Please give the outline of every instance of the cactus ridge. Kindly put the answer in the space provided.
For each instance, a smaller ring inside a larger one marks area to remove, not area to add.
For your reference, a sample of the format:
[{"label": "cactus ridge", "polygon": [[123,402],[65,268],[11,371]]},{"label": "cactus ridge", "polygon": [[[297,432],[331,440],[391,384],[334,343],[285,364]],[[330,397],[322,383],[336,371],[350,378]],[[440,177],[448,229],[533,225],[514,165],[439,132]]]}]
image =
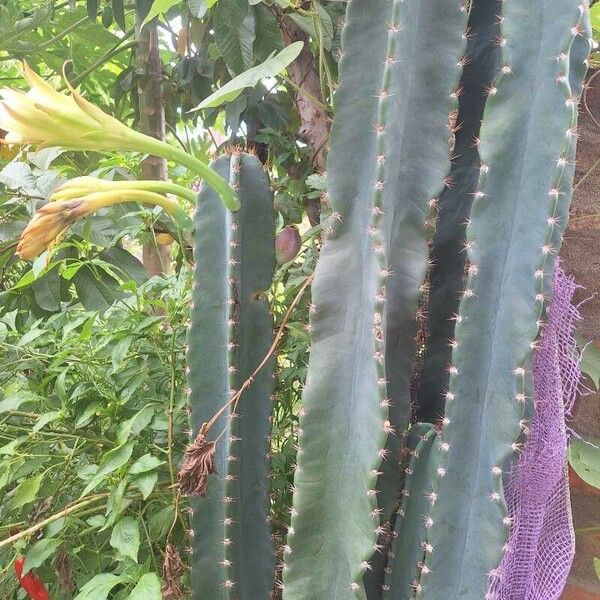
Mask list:
[{"label": "cactus ridge", "polygon": [[443,461],[434,479],[435,502],[430,511],[430,542],[434,551],[426,557],[416,596],[429,600],[486,597],[487,574],[498,566],[510,524],[503,499],[502,474],[505,463],[518,449],[524,410],[532,398],[531,358],[545,301],[544,282],[552,277],[555,249],[549,245],[557,230],[565,227],[555,218],[558,200],[564,192],[564,177],[578,109],[568,82],[569,49],[577,36],[580,11],[576,0],[543,2],[504,0],[499,44],[502,48],[499,75],[489,89],[479,145],[482,160],[465,243],[469,271],[460,307],[452,358],[443,429]]},{"label": "cactus ridge", "polygon": [[[234,213],[225,209],[214,191],[204,185],[200,190],[195,216],[194,277],[193,302],[188,343],[188,374],[192,430],[193,435],[233,396],[267,353],[272,341],[273,324],[263,292],[269,288],[275,266],[273,199],[266,174],[257,158],[236,151],[215,161],[213,166],[241,196],[242,208]],[[192,499],[192,589],[194,598],[221,600],[269,600],[273,581],[274,557],[268,514],[268,446],[274,362],[269,361],[240,399],[221,415],[209,433],[210,440],[217,440],[215,458],[216,474],[209,476],[206,498]]]},{"label": "cactus ridge", "polygon": [[[579,34],[574,39],[570,49],[569,56],[568,78],[572,96],[578,105],[582,95],[584,81],[588,68],[588,59],[593,43],[592,28],[588,3],[584,1],[580,5],[581,17],[577,26]],[[572,137],[564,172],[562,187],[563,193],[558,197],[555,216],[564,227],[555,228],[550,244],[558,250],[562,242],[562,235],[569,218],[569,209],[573,193],[573,180],[575,173],[575,167],[577,140],[577,135]],[[552,293],[552,278],[545,278],[545,295],[549,298]],[[575,121],[572,126],[577,127]]]},{"label": "cactus ridge", "polygon": [[[384,361],[383,319],[385,296],[386,248],[381,230],[383,190],[386,184],[386,160],[375,161],[375,153],[385,156],[387,139],[385,130],[389,97],[384,91],[392,61],[386,62],[370,89],[379,96],[375,106],[369,105],[370,123],[361,125],[370,147],[371,162],[367,181],[362,190],[362,201],[354,206],[348,203],[352,196],[338,192],[341,182],[329,182],[332,207],[339,220],[323,247],[313,283],[313,302],[315,307],[311,316],[313,343],[303,401],[291,526],[284,551],[283,596],[286,600],[330,598],[338,599],[364,597],[361,581],[376,540],[375,531],[379,521],[375,492],[378,468],[383,456],[388,413]],[[390,32],[384,41],[374,38],[383,56],[395,32],[394,18],[400,2],[395,2],[388,18]],[[343,40],[347,39],[355,17],[350,10]],[[363,6],[359,7],[364,25],[373,30]],[[346,519],[339,520],[340,510],[346,510]],[[326,454],[330,459],[324,464],[319,459]],[[350,292],[348,281],[359,287]],[[340,87],[337,97],[344,94],[344,87]],[[335,160],[335,141],[331,161]]]},{"label": "cactus ridge", "polygon": [[428,511],[433,477],[441,457],[435,445],[439,443],[438,434],[431,424],[414,423],[407,432],[407,441],[404,451],[411,457],[404,471],[405,479],[399,509],[397,514],[383,589],[383,600],[410,600],[418,586],[419,567],[423,563],[428,546],[427,537],[427,522],[424,517]]},{"label": "cactus ridge", "polygon": [[443,417],[445,398],[449,377],[446,367],[450,360],[451,348],[448,342],[453,339],[460,298],[465,283],[466,255],[463,251],[468,220],[474,193],[478,185],[480,161],[478,146],[474,142],[478,138],[486,99],[485,89],[489,88],[498,71],[498,64],[501,48],[496,42],[500,34],[500,25],[497,15],[501,9],[500,0],[474,0],[469,15],[466,63],[460,85],[462,92],[460,96],[454,151],[455,158],[450,175],[453,183],[445,189],[440,198],[437,225],[433,241],[425,330],[427,337],[426,351],[418,381],[416,416],[418,421],[437,422]]}]

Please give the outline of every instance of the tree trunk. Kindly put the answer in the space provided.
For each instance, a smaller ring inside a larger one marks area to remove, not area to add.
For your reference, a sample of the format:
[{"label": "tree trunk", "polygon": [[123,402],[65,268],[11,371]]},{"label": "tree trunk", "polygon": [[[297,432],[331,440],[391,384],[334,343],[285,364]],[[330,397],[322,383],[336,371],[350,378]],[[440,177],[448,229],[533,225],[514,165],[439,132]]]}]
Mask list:
[{"label": "tree trunk", "polygon": [[[325,160],[330,127],[330,118],[322,107],[324,103],[321,91],[319,75],[314,63],[314,58],[310,48],[310,41],[308,36],[295,22],[278,11],[279,21],[285,44],[288,45],[299,40],[305,43],[300,55],[287,67],[288,75],[297,87],[295,95],[295,104],[301,120],[301,127],[299,131],[300,138],[307,143],[311,152],[311,160],[316,173],[323,173],[325,169]],[[320,214],[320,200],[307,200],[307,212],[310,222],[314,225],[318,223]]]},{"label": "tree trunk", "polygon": [[[152,3],[147,0],[137,0],[137,16],[138,30],[137,35],[136,68],[139,109],[139,131],[161,140],[165,138],[164,92],[162,81],[162,65],[159,53],[159,44],[157,27],[155,19],[148,23],[140,30],[140,26]],[[150,276],[168,273],[171,268],[170,249],[169,245],[160,245],[153,239],[143,244],[143,265]],[[141,168],[142,179],[167,180],[167,165],[166,160],[155,156],[149,156],[142,161]]]}]

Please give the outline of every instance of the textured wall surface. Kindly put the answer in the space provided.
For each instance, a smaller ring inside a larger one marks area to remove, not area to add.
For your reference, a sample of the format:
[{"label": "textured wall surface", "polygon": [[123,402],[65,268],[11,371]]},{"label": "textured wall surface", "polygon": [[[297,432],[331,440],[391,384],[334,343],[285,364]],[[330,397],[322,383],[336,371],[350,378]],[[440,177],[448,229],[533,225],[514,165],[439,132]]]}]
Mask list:
[{"label": "textured wall surface", "polygon": [[[581,107],[576,173],[576,188],[571,213],[571,218],[561,253],[566,271],[576,277],[577,282],[585,288],[578,293],[577,300],[587,300],[582,309],[583,320],[580,330],[583,335],[600,343],[600,163],[586,176],[600,158],[600,127],[596,125],[585,109]],[[572,500],[577,542],[577,553],[571,574],[569,586],[563,595],[563,600],[600,600],[600,584],[593,570],[593,557],[600,557],[600,495],[571,477]],[[580,398],[576,406],[573,428],[586,437],[600,438],[600,394],[592,394]],[[600,74],[586,94],[588,109],[600,123]],[[590,528],[599,528],[595,531],[589,531]]]}]

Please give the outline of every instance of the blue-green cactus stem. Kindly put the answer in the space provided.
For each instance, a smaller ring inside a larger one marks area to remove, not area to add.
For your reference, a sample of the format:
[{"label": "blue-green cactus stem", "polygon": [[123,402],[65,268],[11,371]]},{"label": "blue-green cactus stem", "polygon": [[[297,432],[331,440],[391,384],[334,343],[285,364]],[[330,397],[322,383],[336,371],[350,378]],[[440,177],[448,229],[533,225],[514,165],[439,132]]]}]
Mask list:
[{"label": "blue-green cactus stem", "polygon": [[[193,435],[233,397],[267,354],[273,338],[273,324],[264,294],[270,286],[275,264],[273,196],[263,167],[254,156],[235,152],[216,160],[212,166],[238,192],[242,206],[236,214],[226,210],[215,191],[204,185],[200,191],[195,217],[194,282],[188,357],[191,420]],[[270,359],[238,401],[224,410],[208,433],[208,440],[217,440],[215,458],[216,474],[209,476],[207,497],[193,500],[191,582],[193,597],[199,600],[269,600],[273,582],[274,554],[268,517],[269,466],[268,447],[274,363]]]},{"label": "blue-green cactus stem", "polygon": [[440,443],[437,432],[431,424],[415,423],[409,428],[405,450],[410,457],[405,469],[405,479],[399,509],[397,514],[392,543],[386,571],[383,596],[384,600],[411,600],[416,586],[420,567],[427,551],[427,529],[428,523],[425,517],[428,513],[433,477],[438,467],[441,457],[436,444]]},{"label": "blue-green cactus stem", "polygon": [[432,263],[429,279],[429,289],[425,330],[427,337],[426,352],[420,374],[417,395],[416,418],[421,421],[436,422],[442,418],[449,375],[446,368],[450,359],[451,349],[448,342],[454,338],[455,318],[465,281],[466,255],[463,251],[468,220],[474,193],[478,184],[480,160],[477,143],[486,97],[486,93],[497,73],[501,47],[496,41],[500,35],[500,24],[497,16],[501,11],[501,0],[475,0],[472,4],[469,17],[467,59],[460,86],[462,90],[459,100],[451,181],[440,197],[436,232],[433,240]]},{"label": "blue-green cactus stem", "polygon": [[[332,148],[328,165],[328,183],[331,206],[339,221],[323,248],[313,287],[314,313],[312,317],[313,345],[304,396],[291,532],[288,537],[283,574],[283,596],[285,600],[347,599],[365,596],[362,581],[365,572],[383,572],[369,560],[380,550],[376,540],[394,509],[402,478],[398,473],[399,445],[395,436],[407,427],[410,410],[410,367],[414,353],[415,315],[428,257],[425,221],[432,202],[441,191],[450,168],[449,116],[455,106],[465,43],[466,10],[458,0],[422,3],[415,0],[350,1],[343,37],[340,86],[336,96],[336,119],[332,132]],[[381,595],[381,584],[373,586],[377,597]]]},{"label": "blue-green cactus stem", "polygon": [[550,244],[564,224],[555,219],[559,199],[564,193],[566,167],[578,109],[568,81],[569,50],[577,34],[580,11],[577,0],[504,0],[502,7],[500,73],[488,91],[479,145],[481,160],[479,185],[475,193],[465,242],[468,270],[453,345],[443,430],[443,459],[434,481],[434,503],[430,512],[429,542],[432,548],[421,571],[415,597],[430,600],[479,599],[485,597],[488,575],[499,563],[510,525],[503,496],[502,475],[507,461],[518,451],[524,410],[532,401],[531,358],[545,301],[544,282],[551,278],[557,249]]}]

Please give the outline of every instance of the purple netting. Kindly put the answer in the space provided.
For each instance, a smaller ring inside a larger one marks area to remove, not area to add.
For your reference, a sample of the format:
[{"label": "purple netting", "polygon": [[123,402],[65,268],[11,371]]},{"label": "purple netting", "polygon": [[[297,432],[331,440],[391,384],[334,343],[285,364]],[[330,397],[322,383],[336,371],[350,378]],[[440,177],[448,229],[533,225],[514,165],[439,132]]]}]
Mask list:
[{"label": "purple netting", "polygon": [[568,432],[564,416],[569,416],[580,384],[579,359],[573,332],[580,315],[572,300],[576,285],[571,277],[566,276],[558,262],[555,269],[553,298],[548,313],[548,320],[534,357],[535,414],[532,419],[524,449],[514,467],[504,492],[512,525],[501,566],[490,574],[488,600],[557,600],[562,592],[573,560],[575,544],[571,513],[566,459]]}]

